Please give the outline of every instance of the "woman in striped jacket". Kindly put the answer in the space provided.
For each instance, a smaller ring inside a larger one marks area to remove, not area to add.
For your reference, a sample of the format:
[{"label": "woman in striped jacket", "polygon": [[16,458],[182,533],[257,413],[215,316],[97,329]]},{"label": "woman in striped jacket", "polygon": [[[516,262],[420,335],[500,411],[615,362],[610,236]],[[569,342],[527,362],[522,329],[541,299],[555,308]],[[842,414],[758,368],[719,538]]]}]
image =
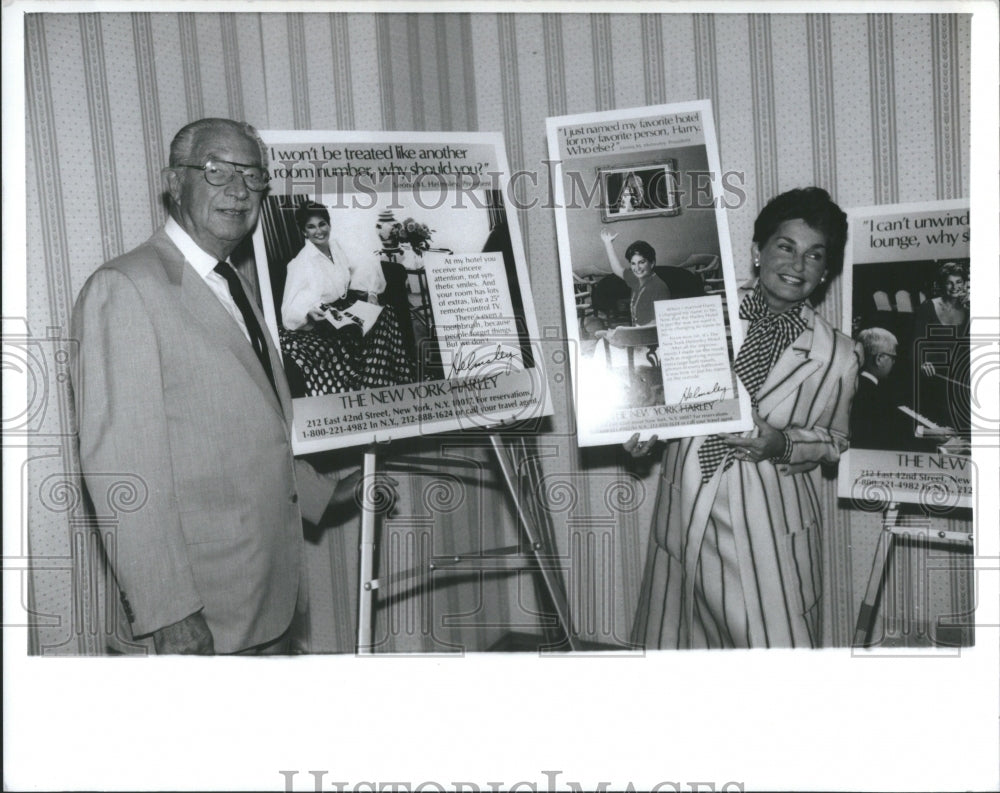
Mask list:
[{"label": "woman in striped jacket", "polygon": [[[825,283],[842,270],[847,231],[846,216],[822,188],[807,188],[789,191],[772,199],[755,220],[752,253],[756,282],[739,306],[746,335],[734,368],[752,398],[755,430],[739,434],[684,438],[666,443],[640,600],[633,629],[633,640],[649,648],[779,647],[818,647],[821,641],[821,515],[817,489],[820,464],[835,464],[847,445],[850,406],[856,387],[860,352],[848,337],[834,330],[809,304],[822,294]],[[647,455],[656,438],[640,443],[635,435],[625,446],[635,456]]]}]

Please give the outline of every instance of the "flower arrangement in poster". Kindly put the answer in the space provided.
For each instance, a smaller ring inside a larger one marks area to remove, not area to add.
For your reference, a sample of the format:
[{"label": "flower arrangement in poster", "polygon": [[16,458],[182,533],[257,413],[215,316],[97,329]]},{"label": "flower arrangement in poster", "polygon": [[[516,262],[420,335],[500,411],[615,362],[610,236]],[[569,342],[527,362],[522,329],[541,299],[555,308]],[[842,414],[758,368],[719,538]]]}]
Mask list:
[{"label": "flower arrangement in poster", "polygon": [[383,254],[392,255],[399,253],[401,244],[407,244],[416,256],[422,256],[424,251],[430,250],[430,241],[435,230],[409,216],[401,222],[397,221],[392,211],[387,209],[379,214],[376,227],[382,247]]},{"label": "flower arrangement in poster", "polygon": [[408,243],[417,256],[421,256],[423,252],[430,249],[430,243],[433,231],[426,224],[420,223],[411,217],[406,219],[400,223],[395,224],[394,229],[395,235],[399,243]]}]

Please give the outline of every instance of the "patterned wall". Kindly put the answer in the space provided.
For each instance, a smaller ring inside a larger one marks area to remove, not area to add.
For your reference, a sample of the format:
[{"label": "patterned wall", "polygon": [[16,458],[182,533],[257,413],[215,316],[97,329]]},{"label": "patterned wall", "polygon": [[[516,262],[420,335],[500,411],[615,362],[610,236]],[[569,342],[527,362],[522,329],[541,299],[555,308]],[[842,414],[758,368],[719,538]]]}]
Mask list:
[{"label": "patterned wall", "polygon": [[[545,116],[702,98],[713,100],[723,170],[743,172],[748,201],[729,215],[738,278],[747,277],[752,220],[764,200],[783,189],[813,183],[827,187],[843,207],[968,196],[970,28],[969,17],[916,15],[304,14],[29,14],[25,21],[27,148],[28,321],[34,336],[64,334],[76,293],[95,266],[143,241],[164,218],[159,179],[170,137],[185,122],[208,114],[244,118],[262,129],[502,130],[512,168],[536,172],[542,189],[546,183]],[[573,439],[564,358],[553,351],[551,385],[557,415],[539,442],[557,546],[564,559],[576,629],[587,638],[614,644],[625,640],[637,597],[655,477],[631,467],[615,448],[578,450]],[[103,575],[72,480],[74,465],[66,432],[73,422],[67,390],[60,383],[51,395],[23,482],[29,501],[29,546],[36,565],[27,593],[37,617],[30,650],[47,653],[103,653],[117,616],[98,585]],[[465,450],[465,468],[439,464],[440,443],[402,445],[424,470],[405,475],[399,513],[386,524],[382,566],[416,564],[426,554],[512,543],[515,518],[497,485],[486,449]],[[488,576],[434,591],[391,592],[377,624],[385,649],[431,651],[484,648],[510,627],[532,630],[537,607],[530,579]],[[887,640],[921,643],[938,616],[967,613],[972,599],[969,557],[936,547],[897,554],[882,610]],[[847,644],[871,561],[879,518],[838,503],[832,481],[822,491],[827,515],[827,641]],[[352,520],[309,543],[313,647],[327,652],[352,648],[357,522]],[[540,326],[553,347],[563,332],[553,216],[537,208],[519,210]],[[913,516],[934,528],[972,529],[968,520]],[[106,521],[132,505],[126,492],[116,504],[93,506]],[[839,324],[841,301],[833,289],[821,312]],[[450,483],[434,502],[424,496],[431,481]],[[521,199],[537,197],[523,180]]]}]

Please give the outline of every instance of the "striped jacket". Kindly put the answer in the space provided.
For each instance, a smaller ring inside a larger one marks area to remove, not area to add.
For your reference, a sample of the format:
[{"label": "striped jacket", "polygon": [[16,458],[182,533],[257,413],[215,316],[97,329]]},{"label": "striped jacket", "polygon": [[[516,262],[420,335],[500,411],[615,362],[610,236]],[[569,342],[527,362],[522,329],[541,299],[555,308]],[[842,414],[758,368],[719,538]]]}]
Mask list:
[{"label": "striped jacket", "polygon": [[820,463],[835,464],[848,442],[850,405],[855,391],[860,362],[860,349],[806,305],[803,313],[808,326],[780,357],[758,393],[758,411],[768,424],[785,432],[792,442],[790,464],[736,462],[724,473],[721,466],[709,480],[702,483],[698,452],[706,436],[679,439],[666,444],[642,588],[632,638],[646,647],[677,648],[727,645],[709,616],[696,613],[694,598],[695,574],[701,562],[702,543],[722,477],[726,476],[739,576],[746,608],[746,628],[751,646],[770,647],[819,646],[819,601],[822,592],[821,519],[817,488]]}]

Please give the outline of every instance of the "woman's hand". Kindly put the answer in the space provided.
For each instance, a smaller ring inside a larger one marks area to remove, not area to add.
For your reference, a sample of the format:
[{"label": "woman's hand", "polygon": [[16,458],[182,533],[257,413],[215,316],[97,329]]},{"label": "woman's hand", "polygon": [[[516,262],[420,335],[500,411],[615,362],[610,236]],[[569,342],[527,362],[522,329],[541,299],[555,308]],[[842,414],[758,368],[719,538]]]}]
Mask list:
[{"label": "woman's hand", "polygon": [[367,303],[378,305],[379,303],[379,295],[374,292],[369,292],[367,296]]},{"label": "woman's hand", "polygon": [[641,459],[649,456],[652,452],[654,446],[658,440],[658,436],[654,434],[646,442],[640,442],[639,437],[639,433],[634,433],[623,445],[625,450],[634,458]]},{"label": "woman's hand", "polygon": [[314,329],[318,323],[325,321],[324,311],[319,307],[315,307],[308,311],[301,325],[296,328],[296,330],[303,330],[310,331]]},{"label": "woman's hand", "polygon": [[618,235],[605,228],[600,231],[600,236],[603,242],[606,258],[610,269],[612,273],[620,278],[624,278],[625,267],[619,260],[617,255],[614,249],[613,242]]},{"label": "woman's hand", "polygon": [[746,438],[739,435],[720,434],[722,441],[735,449],[735,455],[737,459],[755,463],[781,456],[785,450],[785,438],[783,433],[770,425],[754,410],[753,419],[759,430],[758,438]]}]

